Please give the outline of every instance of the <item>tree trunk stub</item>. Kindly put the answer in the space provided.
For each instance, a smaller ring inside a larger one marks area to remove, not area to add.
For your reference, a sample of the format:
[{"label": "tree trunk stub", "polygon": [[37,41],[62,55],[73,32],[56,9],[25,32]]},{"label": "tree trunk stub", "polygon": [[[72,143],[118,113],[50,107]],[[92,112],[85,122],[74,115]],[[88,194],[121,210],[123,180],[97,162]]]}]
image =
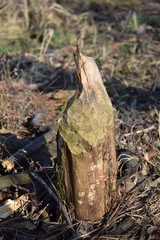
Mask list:
[{"label": "tree trunk stub", "polygon": [[100,218],[110,210],[112,202],[115,200],[116,195],[117,165],[115,147],[114,118],[114,110],[101,78],[98,68],[95,62],[92,58],[84,56],[80,51],[78,44],[74,55],[77,71],[77,90],[74,96],[70,100],[66,109],[59,123],[59,132],[57,138],[59,153],[59,161],[58,184],[60,189],[61,195],[65,196],[66,200],[68,204],[72,203],[74,205],[75,215],[78,220],[89,220],[94,221]]}]

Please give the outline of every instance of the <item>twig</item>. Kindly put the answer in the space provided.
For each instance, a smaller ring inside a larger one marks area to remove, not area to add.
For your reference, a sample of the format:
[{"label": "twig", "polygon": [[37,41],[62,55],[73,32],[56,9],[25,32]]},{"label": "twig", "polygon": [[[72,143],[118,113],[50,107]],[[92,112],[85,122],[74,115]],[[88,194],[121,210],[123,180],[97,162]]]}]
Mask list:
[{"label": "twig", "polygon": [[32,142],[28,144],[22,149],[19,150],[7,159],[2,162],[2,166],[8,171],[11,171],[14,167],[16,163],[19,165],[25,164],[26,162],[24,164],[24,159],[29,155],[41,148],[43,146],[52,141],[56,135],[57,129],[57,125],[55,125],[46,133],[36,139]]},{"label": "twig", "polygon": [[[60,207],[63,215],[65,217],[66,221],[69,226],[73,226],[72,225],[71,221],[66,211],[64,206],[58,197],[51,189],[41,177],[36,173],[34,173],[30,171],[29,173],[31,177],[32,177],[42,185],[49,194],[55,201]],[[72,233],[75,234],[76,234],[76,233],[73,227],[71,227]]]},{"label": "twig", "polygon": [[145,129],[136,131],[137,132],[132,132],[122,135],[125,137],[127,137],[131,135],[136,134],[145,133],[150,131],[156,128],[155,125],[153,125]]}]

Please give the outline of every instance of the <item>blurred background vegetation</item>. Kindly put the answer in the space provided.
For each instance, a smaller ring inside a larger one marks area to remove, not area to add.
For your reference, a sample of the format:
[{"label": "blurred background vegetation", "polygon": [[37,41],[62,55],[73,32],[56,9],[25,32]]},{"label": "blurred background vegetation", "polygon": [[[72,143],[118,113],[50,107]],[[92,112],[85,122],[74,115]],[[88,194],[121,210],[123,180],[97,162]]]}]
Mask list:
[{"label": "blurred background vegetation", "polygon": [[[117,30],[124,32],[135,32],[138,26],[144,24],[153,25],[160,25],[160,20],[158,17],[154,17],[144,13],[142,13],[135,18],[130,11],[134,11],[134,8],[141,7],[141,1],[123,0],[89,0],[85,1],[83,0],[79,1],[79,0],[74,1],[68,0],[67,1],[61,0],[57,1],[53,0],[21,0],[23,1],[15,0],[10,0],[6,1],[1,1],[0,10],[0,24],[1,28],[0,35],[0,53],[4,52],[33,51],[34,53],[43,52],[53,49],[59,49],[69,45],[74,45],[79,39],[84,40],[88,43],[91,44],[99,42],[103,43],[104,49],[108,39],[108,33],[115,29],[115,27],[120,28]],[[105,32],[97,25],[105,19]],[[120,17],[119,15],[119,6],[124,12]],[[122,46],[123,51],[127,48]],[[131,15],[126,15],[128,11]],[[117,7],[117,14],[115,11]],[[124,27],[124,22],[126,23]]]}]

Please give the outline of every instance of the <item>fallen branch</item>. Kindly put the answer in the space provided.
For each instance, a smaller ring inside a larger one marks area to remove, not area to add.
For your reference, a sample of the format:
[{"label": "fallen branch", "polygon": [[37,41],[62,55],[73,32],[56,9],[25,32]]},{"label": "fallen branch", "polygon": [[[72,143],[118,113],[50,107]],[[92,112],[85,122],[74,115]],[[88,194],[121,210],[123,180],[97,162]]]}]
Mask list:
[{"label": "fallen branch", "polygon": [[13,186],[14,185],[22,185],[27,184],[31,182],[31,179],[29,175],[25,173],[21,173],[19,174],[15,174],[3,176],[0,177],[0,189],[1,189]]},{"label": "fallen branch", "polygon": [[[10,187],[14,185],[23,185],[28,184],[32,182],[32,180],[29,175],[30,174],[24,173],[18,173],[16,174],[10,174],[5,176],[1,176],[0,179],[0,190],[4,188],[6,188]],[[50,169],[45,169],[43,172],[43,170],[37,173],[40,175],[40,176],[46,178],[44,177],[52,175],[53,177],[53,168],[48,168]]]},{"label": "fallen branch", "polygon": [[27,156],[32,154],[42,147],[43,146],[50,142],[51,142],[56,138],[57,126],[58,125],[54,125],[49,131],[36,139],[32,142],[28,144],[23,148],[19,150],[7,159],[2,162],[2,165],[7,171],[11,171],[15,166],[17,164],[20,166],[26,165],[27,161],[23,162],[25,161]]}]

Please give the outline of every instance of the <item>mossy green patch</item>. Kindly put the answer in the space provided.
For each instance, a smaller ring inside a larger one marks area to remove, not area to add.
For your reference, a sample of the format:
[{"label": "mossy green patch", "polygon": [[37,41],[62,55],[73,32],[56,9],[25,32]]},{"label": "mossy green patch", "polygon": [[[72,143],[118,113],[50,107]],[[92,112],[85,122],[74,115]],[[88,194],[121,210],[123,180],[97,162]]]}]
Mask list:
[{"label": "mossy green patch", "polygon": [[158,17],[154,17],[147,14],[142,14],[142,15],[138,17],[138,24],[140,24],[140,25],[144,23],[145,23],[152,26],[160,26],[160,19]]},{"label": "mossy green patch", "polygon": [[58,192],[62,200],[65,200],[64,189],[64,168],[62,160],[62,153],[59,152],[57,156],[58,160],[58,161],[56,165],[57,180],[57,184]]},{"label": "mossy green patch", "polygon": [[121,44],[120,46],[120,50],[123,51],[128,51],[131,47],[131,45],[129,44]]},{"label": "mossy green patch", "polygon": [[77,99],[73,97],[70,102],[69,106],[64,113],[59,124],[59,129],[60,133],[64,140],[67,144],[72,154],[78,155],[87,151],[92,147],[96,146],[98,143],[103,142],[106,132],[106,128],[110,126],[113,122],[113,110],[112,106],[105,101],[101,100],[101,105],[96,102],[89,97],[84,93],[83,99],[79,98]]},{"label": "mossy green patch", "polygon": [[116,6],[127,7],[136,7],[141,5],[141,4],[134,1],[128,0],[90,0],[86,2],[88,3],[87,4],[91,3],[94,4],[92,3],[104,4],[108,4]]}]

